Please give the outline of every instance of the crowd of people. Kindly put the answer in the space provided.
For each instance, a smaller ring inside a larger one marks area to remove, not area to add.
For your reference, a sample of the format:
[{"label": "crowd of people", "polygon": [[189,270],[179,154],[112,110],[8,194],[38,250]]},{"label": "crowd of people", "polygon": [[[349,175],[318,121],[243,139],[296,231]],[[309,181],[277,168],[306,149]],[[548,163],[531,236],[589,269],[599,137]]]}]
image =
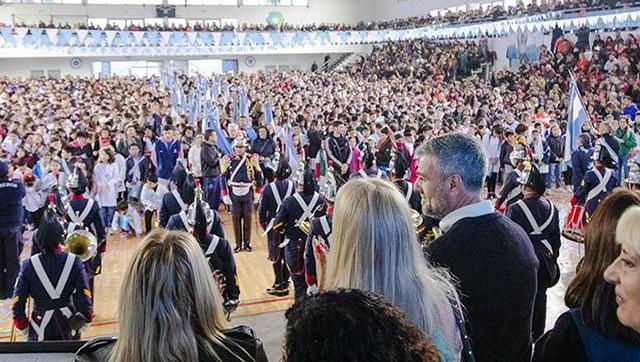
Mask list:
[{"label": "crowd of people", "polygon": [[236,26],[230,23],[224,24],[187,20],[186,25],[178,24],[163,25],[157,24],[132,23],[125,27],[116,24],[108,23],[104,26],[82,23],[71,24],[65,23],[41,22],[37,24],[27,24],[23,22],[12,25],[16,28],[39,28],[58,29],[136,31],[204,31],[213,32],[236,31],[242,32],[257,31],[353,31],[395,29],[408,29],[426,26],[452,23],[457,24],[500,20],[514,17],[536,15],[555,11],[574,10],[589,10],[612,9],[634,6],[638,3],[632,0],[595,0],[591,1],[561,0],[549,1],[543,0],[539,3],[535,0],[525,5],[521,0],[514,6],[505,7],[500,5],[455,11],[444,9],[434,15],[428,15],[377,21],[362,21],[351,24],[334,23],[310,24],[303,25],[286,23],[242,24]]},{"label": "crowd of people", "polygon": [[[242,292],[235,276],[234,253],[252,252],[253,216],[266,236],[275,279],[267,294],[287,296],[291,279],[296,303],[289,312],[284,360],[297,361],[318,359],[309,346],[325,346],[329,353],[353,353],[353,359],[372,360],[376,341],[393,340],[387,352],[401,350],[406,360],[530,361],[533,341],[538,340],[533,359],[552,361],[562,354],[588,361],[594,355],[614,356],[616,360],[637,360],[640,355],[638,335],[640,252],[636,235],[638,195],[633,191],[614,187],[638,185],[638,44],[634,36],[617,34],[608,39],[573,45],[562,34],[548,47],[541,47],[538,62],[480,77],[477,69],[495,57],[486,40],[463,42],[404,41],[381,45],[340,73],[280,72],[207,77],[178,75],[148,78],[0,79],[0,133],[3,137],[0,170],[0,232],[5,258],[0,259],[2,298],[13,297],[14,325],[32,340],[75,339],[92,318],[92,279],[99,275],[109,234],[146,235],[128,267],[119,298],[120,338],[88,345],[87,354],[111,351],[111,360],[194,360],[206,354],[213,360],[262,359],[260,343],[249,329],[226,331],[222,316],[236,308]],[[572,210],[587,227],[571,229],[585,245],[585,257],[565,298],[570,311],[545,335],[546,290],[558,282],[561,223],[556,206],[544,196],[551,192],[572,192]],[[567,150],[569,93],[572,77],[579,88],[586,115],[574,150]],[[95,235],[95,252],[83,261],[59,249],[65,233],[86,230]],[[359,349],[349,338],[323,338],[332,327],[338,337],[358,326],[381,324],[370,349]],[[18,265],[22,241],[33,234],[32,256]],[[230,210],[234,234],[226,237],[218,213]],[[36,300],[32,316],[26,316],[24,305],[29,296]],[[362,313],[361,305],[381,313]]]}]

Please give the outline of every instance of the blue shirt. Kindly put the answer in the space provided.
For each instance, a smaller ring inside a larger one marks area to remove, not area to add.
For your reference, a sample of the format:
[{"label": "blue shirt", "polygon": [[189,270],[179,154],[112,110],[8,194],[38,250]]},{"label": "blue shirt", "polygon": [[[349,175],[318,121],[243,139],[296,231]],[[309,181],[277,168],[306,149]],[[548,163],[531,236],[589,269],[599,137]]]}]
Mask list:
[{"label": "blue shirt", "polygon": [[180,141],[176,140],[166,143],[160,140],[155,143],[155,147],[157,166],[157,177],[165,179],[170,179],[172,173],[175,166],[181,149],[181,145]]}]

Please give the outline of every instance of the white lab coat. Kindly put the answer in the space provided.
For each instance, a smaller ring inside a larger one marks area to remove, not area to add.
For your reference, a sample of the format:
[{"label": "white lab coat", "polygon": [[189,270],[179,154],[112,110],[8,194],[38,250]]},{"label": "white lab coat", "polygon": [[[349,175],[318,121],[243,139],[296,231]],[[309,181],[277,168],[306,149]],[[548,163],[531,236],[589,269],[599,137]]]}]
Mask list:
[{"label": "white lab coat", "polygon": [[146,184],[142,188],[140,199],[143,206],[146,210],[159,210],[162,205],[162,200],[164,195],[169,192],[167,187],[159,183],[158,183],[155,191]]},{"label": "white lab coat", "polygon": [[96,193],[95,200],[99,203],[100,207],[117,207],[117,195],[118,193],[116,185],[118,184],[119,176],[119,170],[116,162],[110,164],[100,163],[94,167],[94,181],[96,185]]}]

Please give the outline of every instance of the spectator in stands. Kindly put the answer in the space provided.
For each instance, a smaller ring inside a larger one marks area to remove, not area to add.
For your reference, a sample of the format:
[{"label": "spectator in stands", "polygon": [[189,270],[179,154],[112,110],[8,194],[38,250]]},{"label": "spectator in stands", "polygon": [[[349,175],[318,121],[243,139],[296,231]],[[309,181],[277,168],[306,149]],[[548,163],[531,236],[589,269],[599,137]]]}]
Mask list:
[{"label": "spectator in stands", "polygon": [[344,288],[357,288],[382,295],[406,313],[407,317],[427,334],[433,341],[443,360],[456,360],[462,351],[461,335],[454,316],[454,309],[458,309],[457,293],[444,271],[434,269],[422,258],[408,203],[394,185],[380,179],[369,178],[351,180],[339,189],[336,199],[333,220],[333,238],[327,264],[327,289]]},{"label": "spectator in stands", "polygon": [[640,335],[631,329],[622,325],[616,316],[616,297],[613,285],[607,283],[602,277],[606,269],[620,254],[620,246],[616,244],[616,226],[622,214],[631,207],[640,205],[640,196],[633,192],[625,189],[618,189],[601,202],[585,231],[585,254],[577,269],[575,277],[569,286],[565,295],[565,304],[571,309],[559,317],[553,328],[538,340],[533,361],[591,361],[598,356],[606,356],[605,360],[620,361],[638,360],[640,356]]},{"label": "spectator in stands", "polygon": [[77,352],[81,360],[96,360],[89,358],[110,354],[109,361],[145,362],[150,361],[267,361],[261,342],[250,328],[242,326],[226,330],[221,294],[217,287],[201,248],[193,236],[184,232],[157,229],[144,239],[129,263],[121,289],[118,305],[118,339],[91,341]]},{"label": "spectator in stands", "polygon": [[459,132],[430,139],[416,150],[416,155],[419,159],[416,188],[422,195],[423,214],[441,220],[439,225],[444,234],[429,245],[425,251],[434,265],[448,268],[454,277],[460,281],[461,300],[469,318],[469,333],[477,361],[529,361],[531,354],[531,325],[534,299],[536,291],[538,262],[527,234],[514,222],[495,212],[490,201],[481,201],[480,195],[486,170],[487,159],[478,140]]},{"label": "spectator in stands", "polygon": [[622,215],[616,227],[616,242],[621,245],[621,251],[619,256],[605,271],[604,276],[607,281],[615,286],[615,290],[617,307],[616,314],[621,324],[625,326],[633,329],[640,334],[640,237],[638,239],[640,222],[640,206],[631,206]]},{"label": "spectator in stands", "polygon": [[635,135],[630,125],[630,119],[627,115],[620,117],[618,124],[618,128],[614,134],[620,145],[618,155],[619,155],[618,170],[618,179],[619,185],[624,184],[624,180],[629,174],[628,158],[631,151],[633,149],[637,146]]},{"label": "spectator in stands", "polygon": [[437,349],[421,329],[411,323],[407,317],[395,306],[378,295],[357,289],[339,289],[332,291],[327,291],[300,301],[289,308],[285,314],[287,321],[283,361],[288,362],[355,361],[384,362],[388,361],[425,362],[433,362],[441,360]]}]

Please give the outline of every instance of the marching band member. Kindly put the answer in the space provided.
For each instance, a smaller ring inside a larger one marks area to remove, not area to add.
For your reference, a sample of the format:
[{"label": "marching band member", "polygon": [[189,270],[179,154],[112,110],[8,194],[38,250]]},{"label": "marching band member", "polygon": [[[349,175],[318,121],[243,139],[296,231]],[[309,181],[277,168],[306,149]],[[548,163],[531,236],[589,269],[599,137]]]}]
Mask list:
[{"label": "marching band member", "polygon": [[88,183],[84,174],[77,166],[67,181],[67,187],[71,195],[66,211],[65,219],[69,222],[67,230],[68,233],[77,230],[86,230],[95,235],[98,242],[98,250],[95,256],[84,263],[85,268],[90,288],[91,294],[93,294],[94,286],[94,277],[101,274],[102,256],[106,250],[106,232],[99,213],[99,207],[97,202],[90,198],[85,198],[84,196]]},{"label": "marching band member", "polygon": [[[212,271],[221,273],[224,278],[225,289],[223,293],[225,309],[230,313],[237,308],[240,292],[236,279],[237,274],[234,256],[228,241],[224,239],[224,235],[220,236],[213,232],[212,229],[219,218],[216,211],[210,208],[208,204],[200,197],[196,196],[196,200],[187,213],[183,212],[173,216],[172,215],[166,227],[171,230],[181,230],[193,233],[208,261]],[[198,184],[196,193],[200,192],[202,195],[202,190]]]},{"label": "marching band member", "polygon": [[[93,318],[91,295],[82,263],[79,257],[61,250],[61,245],[64,235],[64,229],[51,207],[45,213],[35,238],[42,251],[23,261],[17,283],[12,303],[13,321],[15,328],[23,334],[28,334],[28,341],[61,340],[80,340],[80,332]],[[34,304],[30,319],[26,315],[26,303],[29,296],[34,300]]]},{"label": "marching band member", "polygon": [[305,248],[305,281],[308,286],[307,291],[309,295],[318,293],[318,286],[323,286],[323,275],[321,275],[319,281],[316,271],[316,259],[314,253],[314,241],[318,238],[325,243],[324,247],[329,248],[332,240],[332,225],[333,207],[337,190],[332,168],[330,167],[328,179],[320,188],[319,192],[325,201],[326,209],[325,215],[316,218],[311,222],[310,229]]},{"label": "marching band member", "polygon": [[[516,144],[509,157],[511,165],[513,166],[513,170],[508,175],[499,194],[499,197],[496,201],[494,208],[503,212],[511,205],[521,199],[522,199],[523,195],[520,182],[518,181],[522,176],[525,165],[525,161],[527,158],[527,149],[525,145],[521,144]],[[502,205],[506,200],[506,205],[503,209]]]},{"label": "marching band member", "polygon": [[392,153],[392,158],[390,162],[389,169],[392,181],[404,196],[412,209],[422,214],[421,198],[420,194],[414,188],[413,184],[405,179],[406,172],[409,166],[409,161],[402,152],[395,151],[397,152]]},{"label": "marching band member", "polygon": [[284,247],[285,259],[291,273],[295,291],[295,299],[298,300],[305,295],[307,288],[304,272],[304,252],[307,235],[300,227],[313,216],[320,216],[321,212],[319,210],[323,205],[323,198],[319,193],[315,191],[315,183],[312,174],[301,168],[297,174],[297,188],[296,193],[284,200],[275,217],[273,229],[274,230],[284,235],[284,241],[279,247]]},{"label": "marching band member", "polygon": [[26,193],[24,185],[18,180],[11,180],[8,175],[8,164],[0,160],[0,197],[2,197],[2,205],[0,205],[0,245],[4,257],[0,259],[0,298],[5,299],[11,296],[16,278],[19,268],[19,247],[22,237],[21,229],[23,221],[24,211],[22,203]]},{"label": "marching band member", "polygon": [[618,152],[613,148],[618,145],[616,143],[613,147],[609,142],[608,138],[604,136],[597,140],[594,153],[594,167],[586,173],[580,187],[576,190],[571,202],[572,205],[584,205],[586,214],[593,215],[600,201],[606,197],[608,193],[614,189],[618,183],[615,170],[616,170],[618,158]]},{"label": "marching band member", "polygon": [[274,284],[266,290],[268,294],[279,296],[284,296],[289,294],[289,279],[290,275],[289,270],[284,259],[284,249],[279,247],[282,242],[282,235],[278,232],[272,230],[275,217],[278,210],[284,200],[293,194],[295,188],[293,183],[289,178],[291,174],[291,168],[286,158],[280,158],[278,153],[274,160],[277,168],[275,172],[275,180],[267,185],[264,189],[259,208],[259,220],[260,224],[267,235],[269,259],[272,262],[275,278]]},{"label": "marching band member", "polygon": [[537,340],[544,332],[545,328],[547,299],[546,290],[558,282],[560,273],[557,261],[561,243],[558,211],[550,201],[543,197],[546,190],[546,181],[540,173],[536,165],[530,163],[530,168],[522,170],[521,176],[518,180],[522,186],[523,198],[508,206],[505,215],[518,224],[528,233],[539,261],[538,278],[538,286],[534,304],[534,310],[532,326],[532,332],[533,340]]},{"label": "marching band member", "polygon": [[171,180],[169,190],[170,191],[163,196],[158,218],[158,222],[161,227],[166,227],[168,221],[171,216],[177,214],[181,211],[186,211],[188,207],[194,200],[194,184],[191,176],[182,164],[179,162],[174,169],[171,176]]},{"label": "marching band member", "polygon": [[240,136],[235,139],[233,146],[236,155],[223,157],[221,167],[228,186],[230,187],[230,194],[222,196],[231,200],[231,208],[235,241],[236,245],[234,252],[240,252],[241,250],[252,251],[251,243],[252,215],[254,200],[258,199],[261,192],[263,179],[261,170],[258,163],[258,157],[246,153],[247,142],[244,137]]}]

